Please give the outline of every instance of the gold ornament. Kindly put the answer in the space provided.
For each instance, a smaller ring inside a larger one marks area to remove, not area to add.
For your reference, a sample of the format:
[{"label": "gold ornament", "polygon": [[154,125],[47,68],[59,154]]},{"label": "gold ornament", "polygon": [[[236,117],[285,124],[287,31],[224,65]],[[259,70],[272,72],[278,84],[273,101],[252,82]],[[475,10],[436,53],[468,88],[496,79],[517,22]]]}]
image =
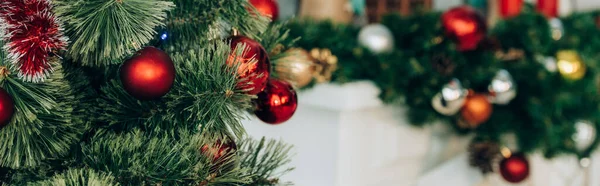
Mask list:
[{"label": "gold ornament", "polygon": [[565,79],[574,80],[579,80],[583,78],[585,76],[586,72],[586,67],[584,63],[582,61],[577,51],[571,50],[562,50],[557,53],[557,66],[560,73]]},{"label": "gold ornament", "polygon": [[276,64],[275,70],[279,76],[280,79],[285,80],[291,83],[297,87],[301,88],[307,85],[312,82],[314,74],[316,70],[316,66],[314,60],[306,50],[299,48],[293,48],[286,51],[286,57],[279,59]]},{"label": "gold ornament", "polygon": [[310,51],[311,56],[315,59],[316,69],[314,76],[317,82],[319,83],[323,83],[331,80],[332,75],[335,70],[337,70],[337,68],[338,58],[334,55],[332,53],[329,49],[321,49],[315,48]]}]

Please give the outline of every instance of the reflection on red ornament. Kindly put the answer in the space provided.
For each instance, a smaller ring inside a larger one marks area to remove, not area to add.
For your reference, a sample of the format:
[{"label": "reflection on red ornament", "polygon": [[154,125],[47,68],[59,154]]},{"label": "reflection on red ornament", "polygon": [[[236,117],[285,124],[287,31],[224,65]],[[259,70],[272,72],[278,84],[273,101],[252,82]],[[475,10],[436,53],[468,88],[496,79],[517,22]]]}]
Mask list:
[{"label": "reflection on red ornament", "polygon": [[270,17],[272,21],[277,20],[279,15],[279,8],[277,3],[276,0],[250,0],[249,2],[255,7],[258,12],[259,12],[264,16]]},{"label": "reflection on red ornament", "polygon": [[552,18],[557,17],[558,13],[558,0],[538,0],[536,8],[537,8],[538,12],[542,14],[548,18]]},{"label": "reflection on red ornament", "polygon": [[132,96],[140,100],[148,100],[157,99],[163,96],[169,92],[173,84],[175,77],[175,68],[173,63],[169,56],[165,52],[153,47],[146,47],[139,51],[131,58],[126,61],[122,66],[120,70],[120,76],[124,89]]},{"label": "reflection on red ornament", "polygon": [[509,182],[513,183],[517,183],[522,181],[526,179],[529,175],[529,164],[524,154],[520,153],[515,153],[517,154],[513,154],[509,157],[504,159],[500,162],[500,172],[504,179]]},{"label": "reflection on red ornament", "polygon": [[442,24],[444,28],[445,34],[452,39],[456,40],[458,47],[458,51],[465,51],[472,50],[476,49],[479,44],[486,36],[487,28],[484,18],[474,9],[468,6],[461,6],[449,10],[442,15]]},{"label": "reflection on red ornament", "polygon": [[[247,94],[255,95],[264,90],[268,80],[270,72],[270,61],[267,53],[260,43],[245,36],[235,36],[231,38],[230,37],[232,54],[228,57],[227,64],[230,66],[238,65],[237,72],[240,79],[243,79],[239,83],[237,88],[246,91]],[[241,55],[237,55],[236,47],[241,47],[245,46]]]},{"label": "reflection on red ornament", "polygon": [[292,117],[296,110],[297,106],[297,96],[296,92],[290,84],[286,82],[281,80],[271,79],[263,92],[259,93],[256,102],[257,109],[255,112],[256,116],[263,121],[270,124],[279,124],[284,122],[288,120]]},{"label": "reflection on red ornament", "polygon": [[516,16],[520,14],[523,6],[523,0],[500,0],[500,13],[503,18],[508,18]]}]

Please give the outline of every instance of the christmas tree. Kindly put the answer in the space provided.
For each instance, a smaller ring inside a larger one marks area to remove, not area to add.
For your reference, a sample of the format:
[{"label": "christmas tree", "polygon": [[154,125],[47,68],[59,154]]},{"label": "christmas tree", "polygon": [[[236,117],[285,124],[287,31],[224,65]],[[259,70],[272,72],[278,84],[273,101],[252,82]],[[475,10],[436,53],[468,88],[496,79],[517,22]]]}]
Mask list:
[{"label": "christmas tree", "polygon": [[[3,0],[0,4],[0,34],[3,48],[0,52],[0,142],[1,181],[6,184],[23,185],[267,185],[281,184],[277,177],[290,170],[286,166],[290,146],[274,140],[254,140],[247,137],[240,122],[246,110],[254,111],[253,101],[269,95],[264,92],[275,88],[269,77],[270,65],[268,55],[288,46],[293,42],[282,43],[287,37],[285,29],[260,14],[245,0]],[[295,109],[295,93],[290,89],[284,89],[291,93],[294,103],[285,105],[288,119]],[[255,112],[264,120],[273,119],[271,108]],[[240,36],[235,36],[232,30],[239,32]],[[276,122],[287,120],[277,117]]]}]

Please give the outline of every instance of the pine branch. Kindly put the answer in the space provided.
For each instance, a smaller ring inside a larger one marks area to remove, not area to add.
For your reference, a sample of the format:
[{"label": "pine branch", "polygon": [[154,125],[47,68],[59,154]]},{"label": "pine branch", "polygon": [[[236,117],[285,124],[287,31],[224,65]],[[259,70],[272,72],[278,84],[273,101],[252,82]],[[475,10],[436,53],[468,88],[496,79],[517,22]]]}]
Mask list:
[{"label": "pine branch", "polygon": [[68,186],[73,185],[73,186],[77,185],[84,186],[82,185],[109,186],[118,186],[119,184],[115,182],[115,178],[109,174],[99,173],[93,170],[89,169],[70,169],[64,173],[57,175],[50,179],[33,183],[29,183],[28,185],[46,186]]},{"label": "pine branch", "polygon": [[57,0],[55,10],[61,19],[65,21],[66,25],[66,34],[71,40],[71,45],[67,54],[75,61],[87,66],[102,66],[121,63],[124,58],[126,58],[150,42],[154,37],[156,33],[155,29],[160,26],[164,26],[164,19],[168,16],[166,12],[172,9],[174,5],[170,2],[158,0]]},{"label": "pine branch", "polygon": [[11,122],[6,126],[0,130],[0,139],[4,142],[0,146],[0,165],[13,168],[31,167],[36,166],[42,161],[49,158],[54,158],[63,156],[67,154],[71,145],[77,142],[79,136],[86,128],[86,126],[75,121],[71,115],[75,104],[73,94],[69,85],[62,74],[62,69],[60,65],[56,65],[55,72],[43,83],[33,83],[23,82],[16,77],[13,73],[5,79],[2,86],[13,98],[15,105],[15,113]]},{"label": "pine branch", "polygon": [[263,137],[260,141],[254,141],[250,139],[243,140],[242,147],[240,151],[241,161],[241,166],[250,169],[250,174],[253,175],[253,181],[250,185],[276,185],[280,184],[277,178],[278,177],[288,172],[293,170],[293,168],[282,168],[290,162],[290,153],[292,146],[273,140],[267,140]]}]

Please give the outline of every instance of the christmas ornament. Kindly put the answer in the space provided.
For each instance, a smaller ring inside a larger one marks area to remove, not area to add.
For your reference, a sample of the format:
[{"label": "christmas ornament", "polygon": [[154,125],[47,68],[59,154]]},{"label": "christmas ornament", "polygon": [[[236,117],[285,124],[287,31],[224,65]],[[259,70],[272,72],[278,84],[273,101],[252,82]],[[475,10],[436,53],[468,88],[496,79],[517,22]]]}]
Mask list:
[{"label": "christmas ornament", "polygon": [[500,15],[504,18],[508,18],[513,17],[519,15],[522,9],[523,5],[523,0],[500,0]]},{"label": "christmas ornament", "polygon": [[249,0],[250,4],[252,4],[256,9],[256,10],[264,16],[270,17],[272,21],[277,20],[279,15],[279,8],[277,3],[276,0]]},{"label": "christmas ornament", "polygon": [[8,59],[18,70],[18,77],[26,81],[35,82],[43,81],[52,69],[50,57],[57,54],[61,50],[65,50],[67,45],[67,38],[63,35],[61,25],[56,17],[52,12],[52,7],[49,0],[31,0],[27,1],[19,0],[3,0],[0,7],[0,20],[3,20],[4,28],[4,33],[0,33],[0,35],[6,35],[5,41],[7,42],[5,48],[8,53]]},{"label": "christmas ornament", "polygon": [[463,87],[458,79],[453,79],[447,84],[443,87],[440,93],[436,94],[432,100],[432,106],[435,110],[441,114],[449,116],[456,114],[463,106],[466,100],[467,95],[467,91]]},{"label": "christmas ornament", "polygon": [[296,87],[301,88],[311,83],[313,79],[313,75],[316,71],[316,67],[313,59],[308,52],[303,49],[298,48],[294,48],[286,51],[286,57],[282,58],[278,60],[277,65],[275,69],[281,79],[290,82],[296,86]]},{"label": "christmas ornament", "polygon": [[493,142],[485,141],[474,141],[468,146],[469,156],[469,161],[471,165],[479,168],[484,174],[488,173],[493,172],[493,167],[492,163],[495,163],[500,153],[500,148],[498,144]]},{"label": "christmas ornament", "polygon": [[431,60],[431,65],[433,69],[439,73],[444,76],[448,76],[452,74],[454,71],[456,67],[456,65],[445,55],[434,55]]},{"label": "christmas ornament", "polygon": [[585,76],[586,72],[586,67],[579,55],[577,51],[571,50],[561,50],[563,51],[558,51],[556,57],[558,61],[557,64],[558,70],[562,77],[569,80],[577,80],[581,79]]},{"label": "christmas ornament", "polygon": [[175,77],[175,68],[173,63],[169,56],[165,52],[153,47],[146,47],[139,51],[131,58],[124,62],[120,70],[120,76],[124,89],[132,96],[140,100],[148,100],[157,99],[163,96],[169,92],[173,84]]},{"label": "christmas ornament", "polygon": [[[238,65],[237,70],[238,76],[243,80],[238,83],[238,89],[246,91],[247,94],[255,95],[262,91],[266,85],[270,74],[270,61],[267,53],[260,43],[245,36],[233,36],[230,40],[232,53],[226,62],[230,66]],[[238,54],[238,50],[235,49],[240,47],[244,47],[241,54]]]},{"label": "christmas ornament", "polygon": [[549,18],[557,17],[558,13],[558,0],[538,0],[537,3],[536,10],[537,8],[538,12]]},{"label": "christmas ornament", "polygon": [[211,158],[213,163],[221,164],[223,163],[223,159],[225,158],[233,152],[237,151],[237,146],[233,140],[228,140],[228,142],[226,143],[222,143],[221,140],[217,140],[214,144],[211,145],[207,144],[203,145],[201,149],[201,153],[208,155],[210,159]]},{"label": "christmas ornament", "polygon": [[507,181],[513,183],[518,183],[526,179],[529,175],[529,164],[524,154],[518,153],[514,153],[509,156],[504,158],[500,163],[500,172],[503,178]]},{"label": "christmas ornament", "polygon": [[559,40],[563,37],[564,33],[564,27],[561,20],[558,18],[552,18],[549,20],[549,24],[551,31],[551,36],[554,40],[558,41]]},{"label": "christmas ornament", "polygon": [[313,75],[317,83],[323,83],[331,80],[333,74],[337,69],[338,58],[334,55],[332,53],[329,49],[321,49],[315,48],[311,50],[310,54],[312,58],[313,58],[316,65],[315,67],[316,67],[314,75]]},{"label": "christmas ornament", "polygon": [[0,128],[6,126],[11,120],[14,113],[15,107],[14,109],[15,105],[14,102],[12,98],[8,93],[7,91],[1,88],[0,89]]},{"label": "christmas ornament", "polygon": [[503,105],[507,104],[515,98],[517,93],[516,84],[513,79],[509,72],[503,69],[499,70],[488,87],[488,89],[491,95],[491,102]]},{"label": "christmas ornament", "polygon": [[389,52],[393,50],[394,46],[394,39],[392,34],[390,30],[385,26],[381,24],[371,24],[362,28],[359,33],[358,37],[358,41],[360,45],[370,50],[372,53],[377,54]]},{"label": "christmas ornament", "polygon": [[552,72],[556,72],[558,68],[557,65],[556,58],[549,56],[538,55],[534,58],[545,67],[547,71]]},{"label": "christmas ornament", "polygon": [[572,136],[573,140],[575,143],[576,150],[580,152],[583,152],[590,149],[590,148],[596,139],[597,132],[595,127],[593,123],[589,121],[585,120],[580,120],[575,123],[575,127],[576,131],[574,135]]},{"label": "christmas ornament", "polygon": [[255,114],[258,118],[267,123],[272,124],[279,124],[288,120],[292,117],[297,107],[297,96],[295,91],[291,85],[284,81],[274,79],[270,79],[267,86],[263,92],[259,93],[256,102],[256,107]]},{"label": "christmas ornament", "polygon": [[472,50],[476,49],[479,44],[486,36],[487,28],[484,18],[476,11],[472,8],[467,6],[463,6],[455,8],[449,10],[442,15],[442,24],[444,28],[446,35],[457,41],[459,51],[465,51]]},{"label": "christmas ornament", "polygon": [[487,121],[491,115],[493,109],[491,104],[488,99],[486,95],[473,93],[467,97],[466,101],[461,111],[461,115],[464,122],[469,125],[470,128],[476,128],[481,124]]}]

